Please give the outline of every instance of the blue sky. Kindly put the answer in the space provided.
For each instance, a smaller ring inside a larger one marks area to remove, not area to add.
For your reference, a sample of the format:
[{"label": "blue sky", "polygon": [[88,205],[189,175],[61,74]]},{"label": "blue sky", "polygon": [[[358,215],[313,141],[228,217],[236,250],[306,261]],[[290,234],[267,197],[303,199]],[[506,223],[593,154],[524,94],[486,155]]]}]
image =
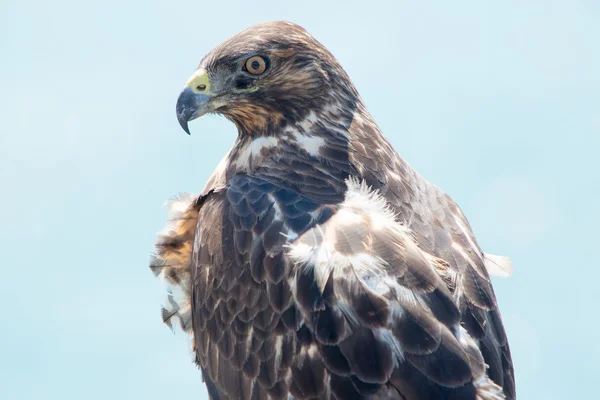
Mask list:
[{"label": "blue sky", "polygon": [[165,221],[164,200],[180,192],[197,192],[236,137],[233,124],[213,115],[193,123],[191,138],[178,127],[174,110],[177,94],[204,54],[224,39],[257,22],[286,18],[305,27],[337,56],[357,86],[368,107],[398,152],[426,177],[448,192],[464,209],[484,250],[513,257],[515,272],[511,278],[494,281],[513,352],[520,399],[592,398],[596,393],[600,339],[596,291],[599,274],[597,227],[600,223],[600,182],[597,156],[600,145],[600,2],[591,0],[478,2],[347,1],[344,5],[331,1],[278,2],[124,1],[85,2],[56,0],[7,2],[0,4],[0,163],[0,237],[3,253],[0,295],[4,308],[0,326],[0,389],[5,399],[163,399],[202,393],[194,399],[207,398],[183,334],[174,334],[159,321],[164,287],[146,268],[154,237]]}]

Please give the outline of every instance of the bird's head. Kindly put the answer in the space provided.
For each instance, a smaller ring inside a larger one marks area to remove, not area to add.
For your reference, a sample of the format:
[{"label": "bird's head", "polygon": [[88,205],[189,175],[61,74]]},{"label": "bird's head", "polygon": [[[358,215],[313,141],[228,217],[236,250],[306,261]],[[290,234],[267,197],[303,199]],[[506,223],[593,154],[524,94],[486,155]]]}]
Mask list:
[{"label": "bird's head", "polygon": [[258,135],[265,134],[286,124],[302,120],[311,111],[323,106],[333,96],[338,97],[337,101],[351,101],[358,96],[346,74],[329,51],[302,28],[289,22],[270,22],[253,26],[225,41],[204,57],[197,70],[188,80],[178,99],[176,108],[178,119],[183,129],[189,134],[188,122],[207,113],[217,113],[223,115],[234,122],[242,134]]}]

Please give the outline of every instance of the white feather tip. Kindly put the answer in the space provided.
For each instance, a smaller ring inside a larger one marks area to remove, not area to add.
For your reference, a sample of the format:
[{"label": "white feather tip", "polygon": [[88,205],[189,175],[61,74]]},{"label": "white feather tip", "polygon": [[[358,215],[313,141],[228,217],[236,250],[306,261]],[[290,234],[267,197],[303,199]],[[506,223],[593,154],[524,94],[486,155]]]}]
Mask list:
[{"label": "white feather tip", "polygon": [[510,277],[513,272],[513,264],[509,257],[490,254],[484,252],[484,263],[485,267],[490,275],[501,277]]}]

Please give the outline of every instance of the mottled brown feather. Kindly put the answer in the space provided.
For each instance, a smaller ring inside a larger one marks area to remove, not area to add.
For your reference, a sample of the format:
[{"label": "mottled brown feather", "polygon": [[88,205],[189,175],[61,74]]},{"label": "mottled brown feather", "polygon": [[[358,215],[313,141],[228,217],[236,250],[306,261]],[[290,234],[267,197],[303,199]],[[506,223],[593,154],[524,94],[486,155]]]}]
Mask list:
[{"label": "mottled brown feather", "polygon": [[[235,145],[221,163],[197,200],[178,208],[164,233],[159,236],[151,268],[168,282],[174,290],[162,315],[167,324],[178,318],[183,328],[194,336],[194,351],[212,400],[234,399],[347,399],[515,399],[514,373],[508,343],[489,276],[468,222],[452,199],[421,177],[395,153],[371,117],[346,73],[326,48],[295,24],[277,22],[258,25],[229,39],[210,53],[201,63],[213,78],[230,72],[237,61],[257,52],[271,58],[271,69],[257,81],[257,89],[232,99],[217,111],[233,121],[240,133]],[[348,179],[364,182],[364,202],[351,200]],[[259,138],[274,138],[276,145],[250,150]],[[305,258],[293,257],[294,246],[302,245]],[[328,252],[318,253],[323,245],[330,245]]]}]

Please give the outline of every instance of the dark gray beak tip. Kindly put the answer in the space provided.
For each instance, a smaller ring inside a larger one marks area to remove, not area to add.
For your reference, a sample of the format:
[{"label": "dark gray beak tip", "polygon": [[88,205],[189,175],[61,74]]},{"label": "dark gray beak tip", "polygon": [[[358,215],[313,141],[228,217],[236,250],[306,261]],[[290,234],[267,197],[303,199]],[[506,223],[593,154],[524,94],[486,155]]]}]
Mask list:
[{"label": "dark gray beak tip", "polygon": [[178,121],[183,130],[189,135],[190,133],[188,123],[197,109],[197,103],[194,92],[189,88],[185,88],[181,93],[178,99],[176,106],[176,112]]},{"label": "dark gray beak tip", "polygon": [[188,124],[188,121],[184,118],[179,118],[179,113],[178,116],[178,120],[180,125],[185,132],[189,135],[191,135]]}]

